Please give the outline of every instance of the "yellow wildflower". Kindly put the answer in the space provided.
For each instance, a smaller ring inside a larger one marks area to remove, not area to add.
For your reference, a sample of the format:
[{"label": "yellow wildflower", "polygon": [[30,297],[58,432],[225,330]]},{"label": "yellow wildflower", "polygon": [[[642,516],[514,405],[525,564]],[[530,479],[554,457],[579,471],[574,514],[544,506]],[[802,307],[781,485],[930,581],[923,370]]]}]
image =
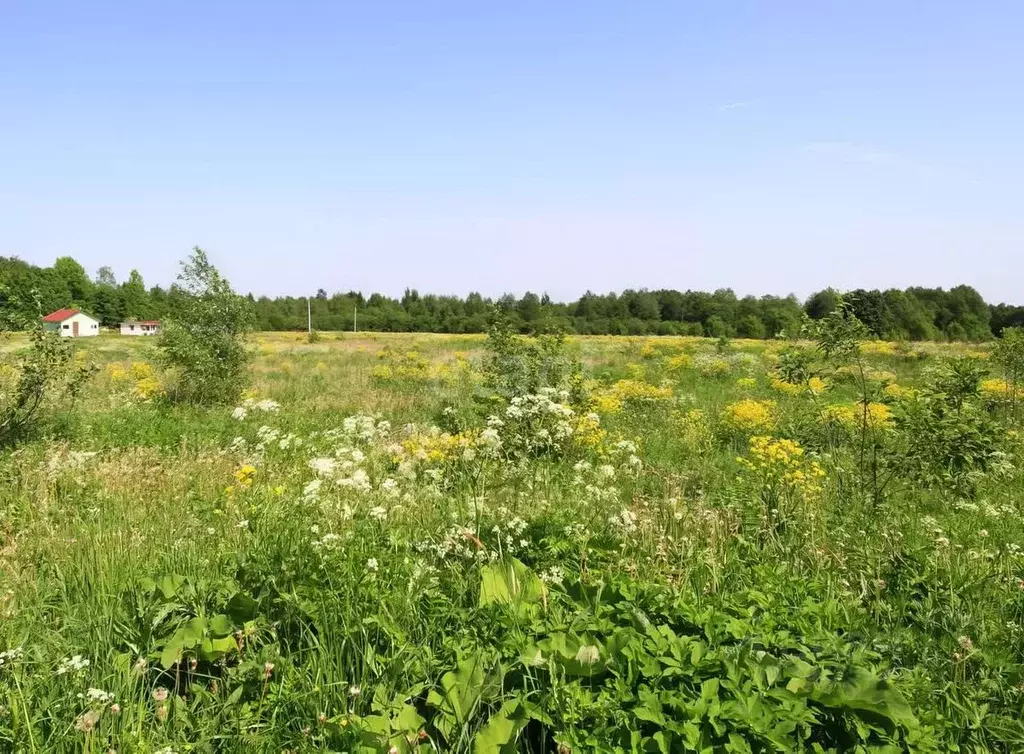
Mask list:
[{"label": "yellow wildflower", "polygon": [[817,461],[806,458],[804,449],[796,441],[788,439],[777,439],[766,436],[755,436],[750,439],[750,450],[749,457],[739,459],[743,466],[755,475],[765,486],[780,486],[786,490],[800,493],[806,496],[814,495],[821,491],[820,479],[824,477],[825,473]]},{"label": "yellow wildflower", "polygon": [[997,400],[1008,398],[1011,391],[1011,386],[1006,380],[1000,379],[988,379],[981,381],[979,386],[981,394],[987,398]]},{"label": "yellow wildflower", "polygon": [[883,392],[887,397],[898,400],[912,396],[914,392],[913,388],[905,387],[894,382],[885,386]]},{"label": "yellow wildflower", "polygon": [[763,430],[772,428],[775,424],[774,409],[774,401],[761,401],[749,399],[745,399],[727,405],[724,411],[723,420],[726,425],[733,429],[747,431]]},{"label": "yellow wildflower", "polygon": [[693,359],[688,353],[680,353],[667,359],[666,364],[667,371],[674,372],[689,368],[693,366]]},{"label": "yellow wildflower", "polygon": [[807,382],[807,387],[812,394],[816,396],[821,395],[828,387],[826,382],[818,376],[811,376]]},{"label": "yellow wildflower", "polygon": [[249,488],[253,482],[253,478],[257,471],[255,467],[249,464],[245,464],[234,472],[234,477],[239,487],[243,489]]},{"label": "yellow wildflower", "polygon": [[825,422],[848,427],[854,426],[857,422],[857,416],[855,412],[854,407],[849,405],[833,404],[825,407],[823,411]]},{"label": "yellow wildflower", "polygon": [[878,429],[887,429],[892,427],[894,423],[891,409],[887,405],[880,403],[869,403],[867,407],[866,418],[867,427]]},{"label": "yellow wildflower", "polygon": [[894,423],[892,411],[888,406],[882,403],[872,402],[867,405],[866,412],[863,405],[844,405],[838,404],[827,406],[824,411],[826,422],[851,428],[857,427],[864,423],[868,428],[877,429],[890,429]]},{"label": "yellow wildflower", "polygon": [[803,390],[803,386],[799,384],[788,382],[777,377],[772,379],[771,384],[772,389],[785,395],[795,395],[800,394]]}]

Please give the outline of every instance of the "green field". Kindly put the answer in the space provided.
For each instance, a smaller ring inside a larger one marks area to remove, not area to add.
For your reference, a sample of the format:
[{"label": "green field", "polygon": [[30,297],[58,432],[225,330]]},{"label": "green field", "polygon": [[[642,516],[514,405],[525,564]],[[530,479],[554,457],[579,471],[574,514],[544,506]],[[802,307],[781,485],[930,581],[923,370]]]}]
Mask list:
[{"label": "green field", "polygon": [[[485,336],[353,335],[259,335],[251,391],[240,406],[201,408],[169,404],[150,340],[104,336],[75,345],[98,370],[74,404],[53,406],[43,432],[0,454],[0,750],[23,752],[345,752],[1024,751],[1024,494],[1024,446],[1013,392],[983,346],[865,342],[858,353],[829,359],[814,343],[606,336],[572,338],[530,368],[489,362]],[[8,361],[24,343],[14,339],[0,346]],[[557,372],[577,358],[583,373]]]}]

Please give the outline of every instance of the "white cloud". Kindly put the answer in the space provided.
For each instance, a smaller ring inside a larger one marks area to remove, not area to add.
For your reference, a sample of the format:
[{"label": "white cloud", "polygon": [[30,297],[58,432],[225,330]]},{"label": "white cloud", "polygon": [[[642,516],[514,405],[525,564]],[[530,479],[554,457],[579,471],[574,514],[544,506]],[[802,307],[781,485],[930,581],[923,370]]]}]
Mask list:
[{"label": "white cloud", "polygon": [[732,102],[721,105],[717,108],[718,111],[723,112],[747,107],[754,104],[756,100],[751,99]]}]

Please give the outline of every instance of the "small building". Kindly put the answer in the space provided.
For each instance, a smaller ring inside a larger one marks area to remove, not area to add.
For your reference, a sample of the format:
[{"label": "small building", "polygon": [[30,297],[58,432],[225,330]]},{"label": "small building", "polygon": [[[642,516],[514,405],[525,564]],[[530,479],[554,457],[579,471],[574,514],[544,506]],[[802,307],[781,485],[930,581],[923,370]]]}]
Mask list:
[{"label": "small building", "polygon": [[130,336],[146,336],[159,334],[160,328],[160,322],[157,320],[128,320],[120,323],[120,334]]},{"label": "small building", "polygon": [[63,337],[87,337],[99,335],[99,321],[78,309],[61,309],[42,317],[44,328],[50,331],[57,332]]}]

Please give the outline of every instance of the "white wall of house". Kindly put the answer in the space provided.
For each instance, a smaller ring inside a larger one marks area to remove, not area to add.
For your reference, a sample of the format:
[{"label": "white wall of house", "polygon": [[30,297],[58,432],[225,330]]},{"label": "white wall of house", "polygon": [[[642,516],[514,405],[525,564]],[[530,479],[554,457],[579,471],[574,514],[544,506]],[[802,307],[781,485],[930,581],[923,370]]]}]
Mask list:
[{"label": "white wall of house", "polygon": [[131,336],[144,336],[155,335],[159,333],[159,324],[144,323],[136,321],[131,322],[122,322],[120,325],[120,334]]},{"label": "white wall of house", "polygon": [[[81,311],[57,324],[58,330],[62,337],[90,337],[99,335],[99,322]],[[75,328],[76,322],[78,327],[76,335]]]}]

